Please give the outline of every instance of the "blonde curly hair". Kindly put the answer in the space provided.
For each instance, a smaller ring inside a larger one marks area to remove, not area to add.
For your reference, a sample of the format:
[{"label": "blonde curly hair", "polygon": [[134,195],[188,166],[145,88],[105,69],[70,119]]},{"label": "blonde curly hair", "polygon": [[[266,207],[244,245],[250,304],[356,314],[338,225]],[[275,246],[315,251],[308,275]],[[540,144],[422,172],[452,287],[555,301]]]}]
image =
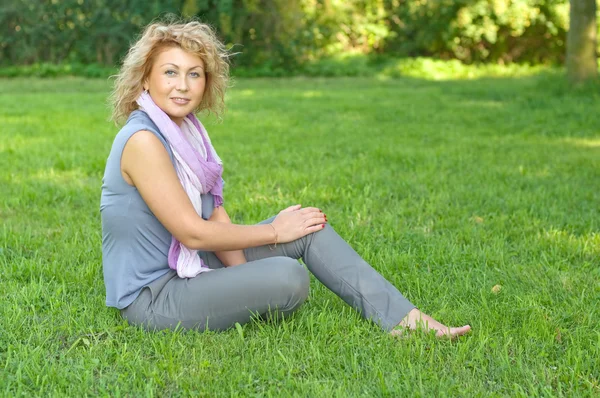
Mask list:
[{"label": "blonde curly hair", "polygon": [[178,47],[201,58],[205,65],[206,83],[204,94],[200,105],[194,112],[206,110],[220,118],[224,110],[224,96],[229,80],[229,66],[228,59],[229,55],[223,43],[220,42],[215,33],[208,25],[196,21],[180,22],[174,20],[163,22],[154,22],[147,26],[139,39],[129,50],[118,73],[115,77],[115,84],[109,100],[112,108],[112,119],[116,124],[126,119],[130,113],[138,108],[136,101],[143,90],[143,83],[150,73],[155,58],[164,48]]}]

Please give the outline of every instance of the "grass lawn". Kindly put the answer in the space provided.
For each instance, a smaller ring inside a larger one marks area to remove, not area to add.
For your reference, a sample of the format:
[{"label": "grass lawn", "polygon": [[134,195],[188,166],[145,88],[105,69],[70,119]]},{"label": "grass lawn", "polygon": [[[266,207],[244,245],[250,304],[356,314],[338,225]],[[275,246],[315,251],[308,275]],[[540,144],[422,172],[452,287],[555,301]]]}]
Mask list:
[{"label": "grass lawn", "polygon": [[0,80],[0,395],[229,396],[599,396],[600,387],[600,93],[592,88],[569,91],[557,76],[542,76],[438,82],[409,78],[382,80],[372,78],[239,80],[228,96],[228,111],[222,124],[206,121],[214,144],[225,163],[226,205],[235,223],[255,223],[294,203],[324,208],[333,227],[418,307],[449,325],[472,324],[473,333],[453,343],[418,334],[402,340],[390,337],[358,315],[313,278],[309,300],[293,317],[279,324],[252,323],[223,333],[171,332],[148,333],[127,325],[115,310],[106,308],[101,263],[100,186],[106,158],[117,128],[107,121],[107,81],[73,78]]}]

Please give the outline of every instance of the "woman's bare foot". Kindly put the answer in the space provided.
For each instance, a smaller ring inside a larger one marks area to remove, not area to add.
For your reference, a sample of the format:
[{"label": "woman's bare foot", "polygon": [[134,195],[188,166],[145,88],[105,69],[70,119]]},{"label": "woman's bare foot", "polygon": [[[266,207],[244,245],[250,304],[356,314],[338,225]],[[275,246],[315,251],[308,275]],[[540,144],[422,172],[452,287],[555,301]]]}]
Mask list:
[{"label": "woman's bare foot", "polygon": [[471,327],[467,325],[460,327],[448,327],[440,323],[431,317],[423,313],[416,308],[413,308],[400,323],[398,328],[391,331],[391,334],[397,336],[403,336],[407,329],[412,330],[421,330],[428,331],[432,330],[436,331],[436,337],[447,337],[452,339],[470,332]]}]

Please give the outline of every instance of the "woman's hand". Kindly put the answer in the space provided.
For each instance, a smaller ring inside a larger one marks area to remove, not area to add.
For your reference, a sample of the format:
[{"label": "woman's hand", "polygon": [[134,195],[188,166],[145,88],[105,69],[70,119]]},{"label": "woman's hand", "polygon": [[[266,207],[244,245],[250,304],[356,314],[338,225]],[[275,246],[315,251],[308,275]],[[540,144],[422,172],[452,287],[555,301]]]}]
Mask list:
[{"label": "woman's hand", "polygon": [[309,234],[323,229],[327,220],[326,216],[320,209],[312,207],[301,208],[301,205],[294,205],[282,210],[273,221],[272,225],[277,233],[277,238],[279,243],[284,243],[296,240]]}]

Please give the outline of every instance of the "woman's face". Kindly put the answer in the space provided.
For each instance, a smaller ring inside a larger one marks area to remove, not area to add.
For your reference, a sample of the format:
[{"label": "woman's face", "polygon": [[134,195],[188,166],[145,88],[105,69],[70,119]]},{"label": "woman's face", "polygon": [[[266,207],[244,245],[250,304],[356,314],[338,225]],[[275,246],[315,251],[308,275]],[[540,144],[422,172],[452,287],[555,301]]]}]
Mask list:
[{"label": "woman's face", "polygon": [[201,58],[178,47],[170,47],[162,51],[156,56],[149,75],[144,84],[144,89],[148,91],[155,104],[165,112],[176,124],[181,125],[184,118],[198,107],[203,97],[206,81],[204,64]]}]

